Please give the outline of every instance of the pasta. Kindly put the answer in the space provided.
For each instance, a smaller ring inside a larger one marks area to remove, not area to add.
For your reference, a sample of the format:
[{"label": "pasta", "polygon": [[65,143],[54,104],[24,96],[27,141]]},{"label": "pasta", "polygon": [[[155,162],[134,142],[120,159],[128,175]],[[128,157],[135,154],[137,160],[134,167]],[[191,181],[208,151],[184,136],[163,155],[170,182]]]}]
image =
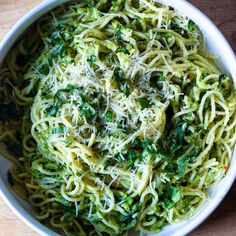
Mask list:
[{"label": "pasta", "polygon": [[197,25],[189,19],[172,8],[149,0],[87,0],[65,4],[38,20],[33,30],[26,33],[9,55],[5,64],[0,71],[0,140],[6,147],[2,155],[14,162],[7,177],[13,189],[33,207],[37,218],[43,223],[64,235],[127,235],[130,230],[152,233],[161,230],[165,225],[192,217],[203,205],[208,198],[207,191],[223,178],[229,166],[236,137],[236,96],[232,78],[219,71],[212,56],[206,53],[201,32]]}]

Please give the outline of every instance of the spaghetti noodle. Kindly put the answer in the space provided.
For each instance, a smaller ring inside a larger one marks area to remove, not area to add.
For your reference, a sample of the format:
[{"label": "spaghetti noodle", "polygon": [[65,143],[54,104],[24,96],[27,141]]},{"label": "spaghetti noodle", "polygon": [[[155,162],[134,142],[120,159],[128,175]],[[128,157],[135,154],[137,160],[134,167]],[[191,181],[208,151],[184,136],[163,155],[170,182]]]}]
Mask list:
[{"label": "spaghetti noodle", "polygon": [[170,7],[146,0],[109,1],[105,0],[89,0],[62,6],[37,21],[36,32],[28,32],[7,57],[7,65],[0,70],[0,141],[5,142],[6,152],[2,154],[14,162],[9,172],[9,182],[18,194],[29,201],[36,213],[36,218],[64,235],[127,235],[129,230],[139,230],[145,233],[155,232],[161,229],[164,225],[191,217],[207,201],[207,190],[220,181],[227,171],[236,137],[235,103],[236,99],[233,81],[230,77],[221,73],[217,68],[212,57],[205,53],[201,32],[193,22]]}]

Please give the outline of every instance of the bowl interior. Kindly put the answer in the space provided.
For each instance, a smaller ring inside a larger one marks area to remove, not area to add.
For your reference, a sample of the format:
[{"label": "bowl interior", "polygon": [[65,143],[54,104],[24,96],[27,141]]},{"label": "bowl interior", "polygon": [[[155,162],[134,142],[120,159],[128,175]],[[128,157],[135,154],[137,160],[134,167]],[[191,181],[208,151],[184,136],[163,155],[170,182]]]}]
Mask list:
[{"label": "bowl interior", "polygon": [[[205,38],[207,51],[216,55],[220,55],[220,56],[217,62],[220,68],[221,69],[228,74],[231,74],[236,85],[236,64],[235,55],[225,39],[209,19],[205,16],[197,9],[187,2],[183,0],[159,0],[157,1],[172,6],[192,19],[201,29]],[[172,224],[166,227],[160,232],[152,235],[160,236],[173,235],[177,236],[187,234],[205,220],[209,215],[217,206],[222,200],[228,191],[234,181],[236,173],[236,150],[234,150],[231,164],[225,177],[218,185],[209,190],[209,199],[198,213],[192,218],[183,222]],[[17,215],[38,232],[44,235],[57,235],[52,231],[34,219],[33,214],[28,203],[19,198],[9,187],[7,183],[7,171],[11,164],[11,163],[0,155],[0,193],[8,204]],[[55,7],[69,0],[47,0],[34,9],[21,19],[13,28],[2,42],[0,45],[0,64],[3,62],[8,52],[22,33],[34,22],[41,16]],[[1,145],[0,149],[3,148]]]}]

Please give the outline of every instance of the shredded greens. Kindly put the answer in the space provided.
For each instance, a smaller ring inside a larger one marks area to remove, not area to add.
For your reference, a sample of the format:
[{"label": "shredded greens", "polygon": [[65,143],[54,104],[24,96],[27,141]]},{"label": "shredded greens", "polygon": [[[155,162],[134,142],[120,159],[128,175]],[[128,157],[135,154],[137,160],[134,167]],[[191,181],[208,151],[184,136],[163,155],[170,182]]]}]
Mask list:
[{"label": "shredded greens", "polygon": [[223,178],[230,163],[232,148],[236,139],[236,95],[231,77],[220,72],[212,58],[205,53],[201,32],[196,24],[170,7],[148,0],[89,0],[66,4],[38,20],[34,32],[27,33],[8,56],[6,65],[0,69],[0,140],[6,147],[7,157],[14,162],[8,174],[9,183],[19,195],[27,200],[35,211],[36,218],[63,235],[126,235],[131,231],[141,231],[148,234],[161,230],[165,225],[191,217],[201,208],[207,199],[207,190],[217,183]]}]

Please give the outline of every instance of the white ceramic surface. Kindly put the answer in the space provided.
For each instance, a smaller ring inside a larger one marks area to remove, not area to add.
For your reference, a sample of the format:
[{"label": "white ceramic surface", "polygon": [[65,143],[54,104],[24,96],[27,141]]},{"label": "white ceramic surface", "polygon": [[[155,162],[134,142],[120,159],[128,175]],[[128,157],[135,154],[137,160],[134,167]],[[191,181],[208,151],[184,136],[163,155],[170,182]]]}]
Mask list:
[{"label": "white ceramic surface", "polygon": [[[236,59],[233,51],[222,34],[219,31],[213,23],[202,13],[188,2],[183,0],[159,0],[159,2],[172,6],[180,12],[188,16],[198,25],[199,25],[203,32],[206,40],[206,46],[208,51],[220,56],[218,63],[221,68],[227,73],[231,74],[236,85]],[[209,199],[200,211],[192,218],[186,221],[167,226],[160,232],[153,235],[158,236],[179,236],[188,234],[190,232],[200,224],[210,215],[223,199],[226,194],[232,185],[236,176],[236,151],[235,149],[231,164],[228,170],[226,177],[216,186],[209,191]],[[13,211],[28,225],[42,235],[48,235],[53,236],[57,234],[41,224],[34,218],[31,210],[28,204],[17,197],[15,193],[8,187],[6,175],[10,164],[6,159],[0,156],[0,194]],[[30,25],[47,12],[59,5],[68,1],[69,0],[45,0],[39,5],[23,17],[11,30],[0,45],[0,64],[1,64],[12,46],[17,39]]]}]

